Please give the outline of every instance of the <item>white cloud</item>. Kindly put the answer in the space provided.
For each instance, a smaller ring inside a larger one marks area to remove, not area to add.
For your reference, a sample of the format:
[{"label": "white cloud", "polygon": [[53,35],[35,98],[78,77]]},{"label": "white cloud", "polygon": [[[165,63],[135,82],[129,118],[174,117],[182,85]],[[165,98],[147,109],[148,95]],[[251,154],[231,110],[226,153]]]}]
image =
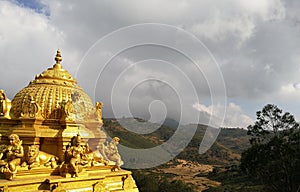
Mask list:
[{"label": "white cloud", "polygon": [[[295,100],[297,101],[300,97],[300,84],[299,82],[297,83],[291,83],[281,86],[280,90],[278,95],[281,100],[291,101]],[[298,101],[297,103],[299,103]]]},{"label": "white cloud", "polygon": [[245,10],[246,10],[250,13],[257,14],[262,20],[266,21],[271,20],[275,20],[279,19],[280,20],[284,18],[285,18],[286,12],[285,7],[282,1],[280,0],[251,0],[253,1],[245,0],[238,0],[237,3],[240,3],[241,7]]},{"label": "white cloud", "polygon": [[224,120],[223,124],[220,126],[225,127],[237,127],[246,128],[246,127],[254,122],[254,120],[249,117],[243,110],[240,106],[236,104],[231,102],[226,107],[222,105],[216,104],[218,105],[211,105],[207,106],[203,104],[197,103],[193,104],[193,108],[194,108],[199,111],[202,112],[206,113],[211,116],[211,118],[218,120],[223,118],[223,111],[227,111],[225,113]]},{"label": "white cloud", "polygon": [[54,58],[55,51],[59,45],[63,45],[63,37],[61,32],[56,27],[51,25],[48,19],[45,15],[39,14],[30,9],[23,8],[7,1],[0,1],[0,46],[1,70],[0,75],[2,80],[0,84],[0,87],[6,91],[10,97],[27,84],[35,75],[53,64],[52,55]]},{"label": "white cloud", "polygon": [[203,104],[197,103],[196,103],[191,106],[199,111],[200,111],[210,114],[208,115],[212,115],[212,106],[207,106]]}]

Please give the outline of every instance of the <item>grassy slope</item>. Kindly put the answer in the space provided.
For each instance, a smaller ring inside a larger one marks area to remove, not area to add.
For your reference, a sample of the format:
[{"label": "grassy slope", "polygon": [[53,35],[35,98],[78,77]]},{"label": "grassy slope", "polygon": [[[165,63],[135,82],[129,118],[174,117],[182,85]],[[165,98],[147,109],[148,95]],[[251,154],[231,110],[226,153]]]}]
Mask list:
[{"label": "grassy slope", "polygon": [[[240,156],[241,152],[248,147],[248,137],[245,130],[241,129],[222,129],[216,141],[212,147],[205,153],[200,155],[198,152],[199,146],[201,142],[207,126],[201,125],[197,125],[197,130],[188,146],[177,156],[178,158],[205,164],[211,164],[224,165],[229,164],[238,163]],[[121,144],[132,148],[139,148],[144,149],[153,147],[158,145],[169,139],[175,132],[176,130],[172,128],[166,126],[162,126],[153,133],[144,135],[132,133],[125,129],[120,125],[118,121],[111,119],[105,119],[104,122],[105,129],[110,137],[117,136],[121,139]],[[126,126],[130,126],[132,127],[136,126],[133,119],[123,119],[121,124]],[[146,127],[151,127],[156,126],[155,124],[144,122]],[[190,130],[192,125],[187,125],[182,128],[182,130]]]},{"label": "grassy slope", "polygon": [[[215,188],[208,189],[209,192],[218,191],[222,192],[226,189],[233,191],[263,191],[260,186],[250,183],[245,176],[231,170],[232,165],[238,165],[241,153],[241,152],[249,147],[248,138],[246,130],[240,129],[222,129],[218,136],[217,140],[211,148],[206,153],[202,154],[198,154],[199,146],[208,126],[201,125],[188,125],[183,127],[182,131],[190,130],[194,127],[197,126],[197,130],[194,135],[192,140],[188,145],[175,159],[182,159],[203,164],[207,164],[214,165],[216,168],[214,172],[208,175],[201,175],[209,178],[210,179],[222,182],[222,186]],[[152,133],[143,135],[130,132],[122,127],[117,120],[111,119],[105,119],[104,124],[105,130],[110,137],[118,136],[121,140],[121,144],[133,148],[143,148],[141,149],[150,148],[159,145],[170,138],[175,133],[176,129],[166,126],[162,126]],[[133,171],[138,184],[143,189],[140,191],[147,191],[147,188],[162,185],[160,182],[165,183],[167,179],[171,182],[168,188],[177,187],[183,187],[181,188],[187,187],[185,191],[191,191],[190,186],[184,186],[183,183],[172,181],[175,176],[164,174],[157,175],[157,170],[160,169],[167,168],[169,164],[165,164],[160,167],[146,170],[139,170]],[[133,128],[140,129],[144,127],[138,127],[134,119],[122,119],[120,124]],[[156,126],[155,124],[146,122],[138,118],[138,121],[143,122],[145,128],[152,128]],[[156,182],[152,183],[145,182],[156,178]],[[158,192],[162,189],[156,187]],[[195,191],[199,191],[196,188]]]}]

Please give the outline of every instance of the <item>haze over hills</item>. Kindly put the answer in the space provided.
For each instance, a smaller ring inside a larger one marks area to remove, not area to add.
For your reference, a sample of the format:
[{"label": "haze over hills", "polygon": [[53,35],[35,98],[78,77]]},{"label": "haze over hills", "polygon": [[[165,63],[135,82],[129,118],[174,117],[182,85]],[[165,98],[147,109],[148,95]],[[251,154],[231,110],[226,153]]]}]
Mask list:
[{"label": "haze over hills", "polygon": [[[208,126],[199,124],[182,125],[178,128],[178,122],[171,119],[167,119],[161,124],[151,123],[139,118],[124,118],[120,119],[104,119],[104,129],[110,137],[118,136],[122,145],[132,148],[139,149],[148,149],[162,144],[170,139],[177,131],[184,136],[186,131],[195,131],[190,142],[183,148],[178,149],[182,151],[170,161],[159,166],[148,169],[144,169],[132,170],[138,184],[140,191],[161,191],[166,188],[170,191],[196,191],[198,192],[207,190],[211,187],[217,187],[221,185],[221,182],[209,178],[210,173],[214,173],[215,167],[219,170],[224,170],[224,167],[231,167],[234,165],[238,165],[242,152],[249,147],[249,137],[246,130],[238,128],[225,128],[221,129],[216,141],[208,151],[203,154],[199,154],[199,147]],[[135,157],[129,155],[119,147],[119,151],[125,163],[125,167],[129,165],[133,167],[142,163],[135,159]],[[151,153],[149,156],[149,161],[155,161],[160,154],[155,154]],[[144,129],[153,130],[153,132],[146,134],[138,134],[131,131],[143,132]]]},{"label": "haze over hills", "polygon": [[[242,151],[249,147],[247,132],[246,130],[238,128],[222,128],[215,143],[212,146],[206,153],[200,155],[198,151],[207,127],[206,125],[200,125],[191,124],[187,125],[181,125],[179,131],[183,131],[194,130],[196,126],[196,131],[188,145],[184,149],[176,158],[207,164],[231,164],[239,161],[240,157]],[[121,140],[120,143],[128,147],[145,149],[157,146],[168,140],[175,133],[178,123],[174,120],[168,119],[161,125],[144,121],[143,119],[131,118],[124,118],[122,119],[104,119],[104,128],[110,137],[118,136]],[[148,134],[138,134],[123,128],[125,127],[134,130],[142,130],[147,129],[155,131]],[[136,122],[143,122],[141,124]],[[120,151],[121,155],[122,151]]]}]

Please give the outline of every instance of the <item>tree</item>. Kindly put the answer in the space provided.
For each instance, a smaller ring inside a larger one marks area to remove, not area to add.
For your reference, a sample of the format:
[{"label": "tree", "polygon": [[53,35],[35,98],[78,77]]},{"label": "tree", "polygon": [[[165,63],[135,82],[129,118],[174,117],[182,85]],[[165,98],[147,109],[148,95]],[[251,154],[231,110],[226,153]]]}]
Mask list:
[{"label": "tree", "polygon": [[257,179],[267,186],[271,191],[290,192],[300,192],[300,137],[299,124],[296,122],[294,117],[289,113],[282,114],[282,110],[275,105],[267,104],[262,110],[257,112],[257,119],[253,125],[248,126],[248,134],[252,136],[250,140],[251,146],[249,149],[242,153],[241,164],[241,169],[253,178]]},{"label": "tree", "polygon": [[299,123],[296,122],[294,116],[287,112],[283,114],[282,115],[282,110],[280,109],[275,105],[271,104],[267,104],[262,110],[263,111],[259,111],[255,114],[257,115],[257,119],[254,124],[255,125],[249,125],[248,128],[248,134],[252,136],[251,141],[250,139],[251,144],[260,143],[266,143],[270,141],[270,139],[274,137],[274,136],[278,137],[281,132],[279,132],[285,130],[289,131],[293,131],[299,129]]}]

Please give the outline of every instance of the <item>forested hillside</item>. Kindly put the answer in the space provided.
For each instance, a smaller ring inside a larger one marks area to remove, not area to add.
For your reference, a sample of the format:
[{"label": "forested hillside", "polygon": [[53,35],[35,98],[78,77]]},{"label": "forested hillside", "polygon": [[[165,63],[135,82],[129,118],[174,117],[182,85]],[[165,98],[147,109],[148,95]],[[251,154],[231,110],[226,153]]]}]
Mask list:
[{"label": "forested hillside", "polygon": [[[216,142],[213,145],[205,154],[199,154],[198,152],[200,144],[207,128],[205,125],[184,125],[180,130],[191,130],[191,127],[198,127],[192,139],[186,148],[177,156],[171,161],[155,168],[142,170],[133,170],[135,178],[140,189],[140,191],[163,191],[163,189],[169,189],[166,191],[201,191],[209,188],[209,186],[216,186],[220,185],[220,182],[214,181],[212,173],[225,174],[226,170],[238,166],[241,157],[241,153],[250,146],[249,141],[249,137],[246,130],[235,128],[227,128],[221,129]],[[118,136],[121,139],[120,144],[133,148],[139,148],[144,149],[153,147],[159,145],[169,139],[176,132],[176,122],[174,121],[168,126],[165,124],[155,131],[149,134],[137,134],[127,130],[121,126],[134,128],[138,130],[147,127],[150,129],[159,125],[150,123],[140,119],[124,118],[122,119],[104,119],[104,129],[110,137]],[[139,125],[136,121],[143,122],[143,127],[136,127]],[[124,159],[126,163],[130,159]],[[206,178],[211,177],[212,179]]]}]

